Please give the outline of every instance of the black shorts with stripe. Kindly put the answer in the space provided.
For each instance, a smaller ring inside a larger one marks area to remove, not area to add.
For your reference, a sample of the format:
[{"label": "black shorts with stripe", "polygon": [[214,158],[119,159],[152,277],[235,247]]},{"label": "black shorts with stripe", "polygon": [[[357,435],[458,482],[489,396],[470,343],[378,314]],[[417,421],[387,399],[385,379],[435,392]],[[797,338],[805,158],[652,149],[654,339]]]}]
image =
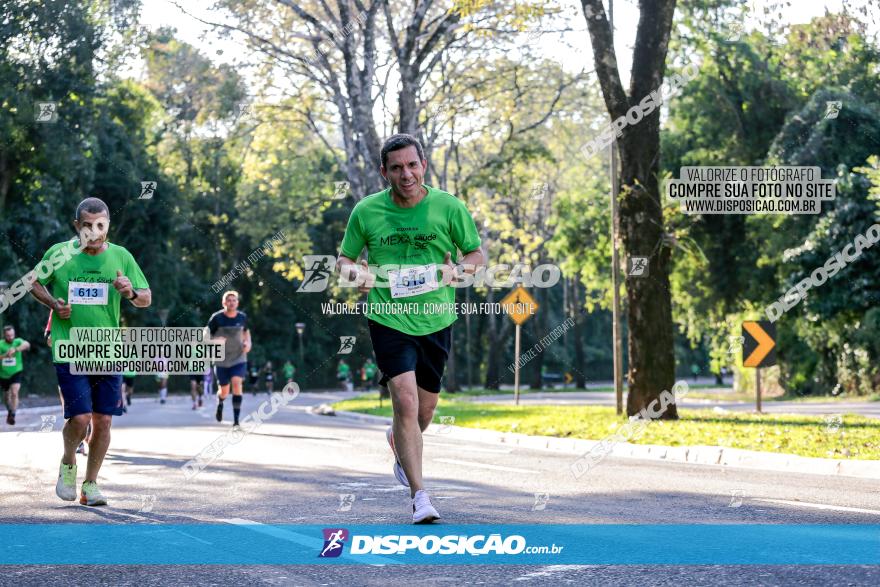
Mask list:
[{"label": "black shorts with stripe", "polygon": [[387,385],[388,380],[402,373],[414,370],[418,387],[434,393],[439,393],[442,379],[451,346],[451,325],[436,332],[425,335],[417,336],[404,333],[368,319],[369,330],[378,368],[383,373],[379,385]]}]

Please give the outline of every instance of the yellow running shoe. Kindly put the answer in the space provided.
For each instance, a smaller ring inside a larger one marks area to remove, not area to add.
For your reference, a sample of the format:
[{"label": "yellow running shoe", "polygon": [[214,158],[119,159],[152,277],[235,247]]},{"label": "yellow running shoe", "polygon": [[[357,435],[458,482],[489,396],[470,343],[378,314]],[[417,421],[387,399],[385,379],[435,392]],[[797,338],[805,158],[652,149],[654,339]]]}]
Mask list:
[{"label": "yellow running shoe", "polygon": [[85,481],[82,485],[82,491],[80,499],[80,504],[84,505],[93,506],[107,505],[107,501],[101,493],[97,486],[96,482]]},{"label": "yellow running shoe", "polygon": [[76,486],[77,468],[76,464],[68,465],[61,463],[58,478],[56,485],[56,493],[62,500],[69,501],[76,501]]}]

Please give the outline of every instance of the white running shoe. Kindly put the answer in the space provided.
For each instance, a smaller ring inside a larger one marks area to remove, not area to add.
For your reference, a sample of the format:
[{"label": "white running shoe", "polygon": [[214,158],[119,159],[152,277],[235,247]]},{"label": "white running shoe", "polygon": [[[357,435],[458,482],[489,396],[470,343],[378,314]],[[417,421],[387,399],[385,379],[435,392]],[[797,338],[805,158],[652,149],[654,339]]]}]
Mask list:
[{"label": "white running shoe", "polygon": [[394,444],[392,427],[390,425],[386,431],[386,438],[391,448],[395,458],[395,462],[393,466],[393,473],[400,484],[408,488],[410,486],[405,473],[399,461]]},{"label": "white running shoe", "polygon": [[62,500],[69,501],[75,501],[77,496],[76,491],[76,484],[77,468],[76,464],[66,465],[62,463],[60,466],[58,479],[56,485],[56,493]]},{"label": "white running shoe", "polygon": [[80,504],[90,506],[96,506],[107,505],[107,501],[101,493],[95,482],[85,481],[82,485],[82,490],[80,500]]},{"label": "white running shoe", "polygon": [[412,501],[413,513],[413,524],[431,523],[441,517],[435,508],[434,508],[426,491],[420,490],[416,492]]}]

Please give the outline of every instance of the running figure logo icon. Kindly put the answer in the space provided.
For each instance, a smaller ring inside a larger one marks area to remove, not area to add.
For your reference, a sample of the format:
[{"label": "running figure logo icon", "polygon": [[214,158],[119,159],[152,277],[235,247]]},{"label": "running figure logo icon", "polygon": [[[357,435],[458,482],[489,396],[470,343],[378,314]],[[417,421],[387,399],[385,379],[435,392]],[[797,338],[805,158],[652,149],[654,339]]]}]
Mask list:
[{"label": "running figure logo icon", "polygon": [[156,189],[157,183],[154,181],[141,181],[141,192],[138,199],[152,199],[154,195]]},{"label": "running figure logo icon", "polygon": [[140,495],[141,501],[141,505],[137,512],[144,513],[150,513],[155,505],[156,495],[152,494],[147,494],[143,495]]},{"label": "running figure logo icon", "polygon": [[236,104],[235,109],[235,116],[236,120],[242,120],[250,118],[252,111],[252,107],[251,103],[247,102],[241,102]]},{"label": "running figure logo icon", "polygon": [[343,551],[344,543],[348,538],[349,534],[348,530],[339,528],[332,528],[330,529],[323,529],[324,541],[324,546],[318,558],[335,558],[340,556]]},{"label": "running figure logo icon", "polygon": [[836,100],[838,101],[826,101],[826,111],[824,117],[826,119],[834,119],[838,118],[839,113],[842,107],[842,101]]},{"label": "running figure logo icon", "polygon": [[543,200],[547,193],[549,189],[549,185],[545,183],[538,182],[533,184],[530,194],[530,200]]},{"label": "running figure logo icon", "polygon": [[353,504],[355,500],[355,494],[339,494],[340,501],[340,505],[337,511],[340,512],[344,512],[351,511]]},{"label": "running figure logo icon", "polygon": [[629,257],[629,275],[635,277],[646,277],[648,274],[648,257]]},{"label": "running figure logo icon", "polygon": [[58,106],[56,102],[37,102],[34,109],[35,117],[35,122],[46,123],[55,123],[58,119]]},{"label": "running figure logo icon", "polygon": [[339,181],[334,183],[335,190],[332,199],[337,200],[345,198],[350,187],[350,183],[347,181]]},{"label": "running figure logo icon", "polygon": [[56,416],[54,415],[47,416],[42,414],[41,419],[40,427],[39,431],[43,433],[50,432],[54,429],[54,426],[56,422]]},{"label": "running figure logo icon", "polygon": [[532,511],[541,511],[545,510],[548,503],[550,497],[549,493],[545,492],[535,492],[535,501],[532,507]]},{"label": "running figure logo icon", "polygon": [[331,255],[305,255],[303,265],[305,275],[302,283],[296,291],[311,293],[325,291],[329,284],[329,279],[336,261],[335,257]]},{"label": "running figure logo icon", "polygon": [[740,508],[743,504],[744,490],[740,489],[731,490],[731,500],[727,507],[734,508]]},{"label": "running figure logo icon", "polygon": [[356,336],[340,336],[340,347],[337,354],[350,354],[354,347],[356,340]]}]

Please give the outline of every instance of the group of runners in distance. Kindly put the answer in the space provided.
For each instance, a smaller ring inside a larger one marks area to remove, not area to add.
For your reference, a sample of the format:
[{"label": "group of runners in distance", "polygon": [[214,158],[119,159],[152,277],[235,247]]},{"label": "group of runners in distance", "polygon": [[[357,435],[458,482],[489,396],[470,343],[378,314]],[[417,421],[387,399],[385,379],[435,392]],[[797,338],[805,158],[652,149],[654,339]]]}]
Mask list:
[{"label": "group of runners in distance", "polygon": [[[418,302],[447,310],[432,314],[366,313],[376,363],[369,358],[360,369],[360,379],[366,390],[377,375],[380,387],[392,397],[393,419],[385,434],[394,459],[392,469],[396,481],[409,488],[413,523],[428,523],[441,518],[424,487],[422,471],[423,433],[432,421],[451,344],[451,324],[458,318],[454,312],[455,290],[448,284],[453,275],[475,272],[485,261],[477,228],[464,203],[455,196],[424,184],[427,163],[421,143],[410,135],[400,134],[390,137],[382,146],[380,171],[390,187],[361,199],[354,207],[346,227],[337,262],[340,273],[367,294],[370,308],[381,308],[393,303]],[[47,342],[69,340],[72,327],[120,327],[120,309],[123,298],[138,309],[151,306],[153,291],[134,257],[123,247],[107,240],[111,212],[101,199],[90,197],[79,203],[73,223],[76,239],[58,243],[47,249],[42,261],[57,257],[59,249],[76,245],[81,250],[47,275],[38,271],[30,295],[50,309]],[[109,446],[112,417],[122,415],[131,404],[136,373],[127,372],[118,375],[72,374],[68,363],[53,352],[53,358],[65,422],[62,430],[63,448],[55,491],[61,499],[92,506],[108,503],[98,487],[98,475]],[[225,341],[225,357],[204,373],[190,376],[190,393],[194,409],[201,408],[212,389],[217,389],[216,421],[223,422],[225,401],[232,391],[232,426],[239,426],[245,378],[264,375],[265,391],[271,394],[275,380],[271,363],[249,373],[247,356],[253,346],[246,313],[239,310],[240,296],[233,290],[222,294],[222,309],[211,315],[207,325],[212,338]],[[6,325],[0,345],[0,382],[7,410],[7,423],[14,426],[23,364],[22,356],[31,346]],[[367,265],[400,265],[400,272],[389,271],[387,284],[376,288],[376,278]],[[78,495],[76,452],[86,454],[83,443],[88,438],[87,469]],[[352,371],[343,358],[338,364],[337,379],[350,383]],[[295,368],[289,360],[281,368],[286,383],[294,380]],[[164,404],[168,375],[160,379],[160,401]],[[459,262],[452,261],[461,251]]]}]

